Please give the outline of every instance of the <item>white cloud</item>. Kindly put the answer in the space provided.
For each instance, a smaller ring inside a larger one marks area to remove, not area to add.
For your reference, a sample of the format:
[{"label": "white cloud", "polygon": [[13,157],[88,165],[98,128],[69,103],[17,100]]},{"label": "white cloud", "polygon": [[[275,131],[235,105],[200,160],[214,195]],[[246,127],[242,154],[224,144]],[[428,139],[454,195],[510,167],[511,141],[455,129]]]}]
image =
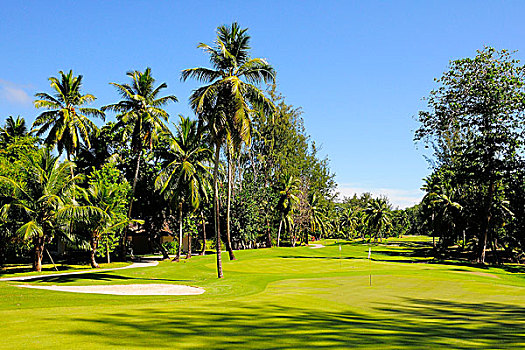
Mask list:
[{"label": "white cloud", "polygon": [[398,207],[402,209],[412,206],[420,202],[424,194],[421,190],[407,190],[388,188],[370,188],[354,184],[338,184],[339,199],[343,199],[345,197],[351,197],[355,194],[360,195],[363,193],[367,192],[371,193],[373,197],[386,196],[393,205],[394,207]]},{"label": "white cloud", "polygon": [[12,82],[0,79],[0,99],[8,102],[13,104],[22,105],[31,105],[32,99],[26,91],[30,87],[28,86],[20,85]]}]

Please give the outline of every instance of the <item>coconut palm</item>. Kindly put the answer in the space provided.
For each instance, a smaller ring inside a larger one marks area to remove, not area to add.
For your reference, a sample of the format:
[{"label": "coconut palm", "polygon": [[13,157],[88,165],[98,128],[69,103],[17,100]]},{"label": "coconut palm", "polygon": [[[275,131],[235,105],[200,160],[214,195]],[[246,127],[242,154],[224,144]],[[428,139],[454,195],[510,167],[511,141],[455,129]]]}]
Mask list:
[{"label": "coconut palm", "polygon": [[280,235],[283,223],[288,233],[293,228],[293,212],[295,208],[299,202],[298,193],[298,188],[300,183],[299,179],[296,178],[289,174],[284,174],[281,179],[279,186],[279,200],[277,204],[277,211],[279,212],[280,220],[277,241],[278,248],[280,244]]},{"label": "coconut palm", "polygon": [[49,131],[44,141],[45,144],[52,147],[56,145],[59,153],[66,151],[67,160],[71,160],[71,156],[76,154],[82,141],[89,147],[91,133],[97,129],[96,125],[87,117],[89,116],[97,117],[104,120],[104,113],[97,109],[84,106],[96,100],[94,95],[89,94],[81,95],[82,79],[82,75],[74,76],[71,69],[66,75],[63,71],[59,71],[60,78],[50,77],[51,87],[54,91],[53,95],[46,93],[38,93],[34,95],[39,99],[34,101],[35,107],[48,109],[36,118],[32,126],[35,130],[38,137]]},{"label": "coconut palm", "polygon": [[87,234],[87,239],[91,247],[90,256],[90,263],[93,268],[98,268],[99,266],[95,259],[100,241],[105,238],[106,242],[106,256],[109,263],[109,235],[122,229],[132,221],[126,216],[127,196],[129,189],[129,185],[126,181],[122,182],[118,181],[118,171],[110,166],[106,171],[110,171],[105,177],[98,171],[93,174],[87,189],[78,189],[83,199],[83,205],[78,205],[74,203],[63,208],[59,213],[59,217],[65,220],[70,220],[71,224],[81,226]]},{"label": "coconut palm", "polygon": [[130,71],[125,74],[131,78],[131,84],[127,84],[109,83],[115,86],[123,99],[119,102],[101,107],[102,111],[110,110],[116,112],[118,121],[114,128],[123,128],[122,137],[125,138],[130,137],[131,146],[131,150],[135,157],[135,168],[132,187],[132,193],[134,196],[139,170],[141,157],[144,150],[147,147],[151,149],[158,139],[159,134],[163,132],[168,132],[169,130],[164,122],[168,122],[168,113],[161,108],[171,102],[178,102],[177,98],[173,95],[158,97],[160,91],[168,87],[165,82],[156,87],[154,87],[155,81],[151,74],[151,68],[148,67],[144,72],[136,71]]},{"label": "coconut palm", "polygon": [[28,175],[25,181],[17,181],[0,175],[0,181],[8,191],[2,196],[1,213],[4,220],[9,215],[16,215],[21,217],[16,234],[26,240],[32,240],[34,247],[33,271],[41,271],[43,254],[46,243],[50,242],[53,236],[61,233],[61,225],[58,214],[60,210],[73,201],[72,191],[79,177],[71,175],[74,164],[68,160],[59,164],[59,159],[51,154],[49,148],[44,148],[29,156],[23,170]]},{"label": "coconut palm", "polygon": [[349,208],[346,212],[344,212],[341,218],[341,224],[343,228],[347,228],[349,233],[349,238],[353,237],[356,229],[358,225],[358,218],[357,214],[360,210],[354,210],[353,208]]},{"label": "coconut palm", "polygon": [[[322,235],[324,235],[327,227],[326,222],[326,218],[321,207],[319,203],[319,197],[315,194],[313,194],[310,199],[308,209],[308,216],[312,233],[316,231],[320,230]],[[305,230],[306,234],[305,239],[306,237],[306,244],[309,244],[308,230]]]},{"label": "coconut palm", "polygon": [[211,161],[212,151],[205,145],[203,134],[199,133],[197,129],[197,122],[180,116],[180,123],[177,127],[177,132],[175,136],[169,139],[170,145],[170,152],[164,157],[166,158],[161,171],[155,182],[155,185],[169,202],[178,207],[179,215],[179,245],[175,261],[179,261],[181,254],[182,241],[183,207],[185,206],[193,210],[198,209],[202,200],[207,200],[209,184],[209,164]]},{"label": "coconut palm", "polygon": [[376,232],[376,238],[382,239],[382,229],[389,225],[391,221],[391,211],[387,201],[381,198],[372,200],[368,205],[368,206],[365,210],[365,217],[368,224],[371,229],[375,228]]},{"label": "coconut palm", "polygon": [[[275,70],[262,58],[250,58],[249,53],[250,48],[249,43],[250,37],[247,33],[247,29],[241,29],[236,22],[229,26],[220,26],[217,30],[217,38],[214,47],[201,43],[197,46],[209,54],[212,68],[199,67],[183,70],[181,76],[183,81],[193,78],[206,84],[192,92],[190,99],[191,108],[199,115],[201,124],[205,125],[209,132],[215,148],[214,187],[214,203],[215,227],[217,239],[218,276],[222,278],[222,264],[220,260],[220,235],[219,212],[217,181],[218,176],[220,149],[228,137],[234,145],[250,142],[250,114],[256,109],[260,109],[269,115],[275,112],[275,106],[256,85],[275,81]],[[234,256],[227,238],[228,251]],[[231,191],[230,185],[227,191]]]},{"label": "coconut palm", "polygon": [[12,142],[16,138],[24,136],[28,134],[28,130],[27,129],[25,119],[19,116],[17,116],[15,120],[11,115],[6,120],[5,126],[0,128],[0,143],[4,144],[8,144]]},{"label": "coconut palm", "polygon": [[[165,124],[168,119],[168,113],[161,108],[171,102],[178,102],[177,98],[173,95],[161,97],[158,96],[163,89],[167,88],[167,84],[163,83],[156,87],[154,86],[155,80],[151,74],[151,68],[146,68],[144,72],[136,71],[130,71],[125,74],[131,78],[131,84],[127,84],[109,83],[115,86],[123,99],[119,102],[101,107],[102,111],[110,110],[117,113],[117,122],[114,128],[120,128],[122,132],[120,133],[124,140],[130,138],[131,150],[135,157],[134,162],[135,164],[132,185],[132,198],[129,205],[128,217],[131,217],[134,197],[139,173],[140,163],[143,151],[147,147],[151,149],[158,139],[159,134],[170,131]],[[122,248],[125,252],[125,246],[126,234],[124,234]]]}]

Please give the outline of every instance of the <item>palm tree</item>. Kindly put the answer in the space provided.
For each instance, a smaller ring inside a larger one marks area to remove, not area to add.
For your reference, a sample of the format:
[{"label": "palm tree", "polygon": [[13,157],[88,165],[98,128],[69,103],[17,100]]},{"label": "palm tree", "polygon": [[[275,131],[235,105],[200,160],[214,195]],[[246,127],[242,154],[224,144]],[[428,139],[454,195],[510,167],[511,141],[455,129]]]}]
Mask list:
[{"label": "palm tree", "polygon": [[[456,191],[449,185],[445,183],[436,183],[432,188],[432,192],[428,193],[428,198],[432,206],[433,210],[436,210],[441,223],[451,227],[451,231],[448,236],[453,236],[455,228],[455,215],[460,212],[463,208],[459,203],[454,200],[457,195]],[[463,237],[463,241],[465,241],[465,237]],[[441,235],[444,236],[445,232]]]},{"label": "palm tree", "polygon": [[376,238],[382,239],[382,229],[390,224],[391,220],[391,211],[387,201],[381,198],[372,200],[368,205],[368,206],[365,210],[366,220],[371,229],[376,229]]},{"label": "palm tree", "polygon": [[131,220],[126,216],[125,209],[127,205],[127,194],[129,190],[129,184],[126,182],[123,183],[118,181],[118,177],[114,172],[109,175],[114,182],[107,181],[107,179],[96,177],[90,180],[89,187],[85,190],[79,189],[85,203],[84,205],[78,205],[74,204],[67,206],[59,212],[59,216],[74,223],[83,225],[87,230],[89,243],[91,248],[90,263],[93,268],[98,268],[99,266],[95,259],[100,240],[106,238],[106,250],[107,260],[109,263],[109,249],[108,236],[112,233],[120,230],[131,222],[136,220]]},{"label": "palm tree", "polygon": [[[311,231],[314,232],[320,230],[323,236],[325,235],[326,225],[326,218],[319,204],[319,197],[315,194],[313,194],[310,199],[308,211],[308,215],[310,223]],[[307,246],[309,242],[308,231],[309,230],[305,230],[306,234],[306,242]]]},{"label": "palm tree", "polygon": [[26,125],[25,119],[19,116],[17,116],[15,120],[11,115],[6,120],[5,127],[0,127],[0,142],[4,144],[8,144],[12,142],[15,138],[22,137],[28,134],[28,131]]},{"label": "palm tree", "polygon": [[212,152],[205,144],[203,134],[199,133],[197,129],[197,122],[180,116],[180,123],[177,127],[177,133],[174,137],[170,139],[170,151],[166,158],[161,171],[156,180],[155,185],[169,202],[177,205],[179,212],[179,243],[177,255],[175,261],[179,261],[181,253],[182,241],[183,210],[183,206],[189,207],[193,210],[198,209],[202,200],[207,200],[209,184],[209,164],[211,161]]},{"label": "palm tree", "polygon": [[59,153],[66,151],[67,160],[71,160],[71,156],[75,154],[79,149],[81,139],[89,148],[91,133],[97,129],[96,125],[87,117],[89,116],[97,117],[104,120],[105,116],[103,112],[95,108],[83,107],[87,104],[92,102],[97,98],[90,94],[81,95],[82,79],[82,75],[74,76],[72,70],[67,74],[59,70],[60,79],[55,77],[49,77],[51,87],[54,91],[53,95],[46,93],[38,93],[34,95],[39,99],[34,101],[35,107],[48,109],[36,118],[32,126],[38,137],[49,131],[44,141],[45,144],[52,147],[56,145]]},{"label": "palm tree", "polygon": [[[161,108],[171,102],[178,102],[177,98],[173,95],[158,97],[160,91],[168,87],[165,82],[156,87],[154,87],[155,81],[151,74],[151,68],[147,68],[144,72],[136,71],[130,71],[125,74],[131,78],[131,84],[125,84],[109,83],[116,87],[123,99],[119,102],[102,107],[102,111],[110,110],[116,112],[118,121],[115,127],[123,129],[122,136],[125,139],[129,136],[131,140],[131,150],[135,157],[135,168],[133,176],[132,189],[132,198],[129,205],[128,217],[131,217],[134,198],[142,154],[146,147],[151,149],[157,140],[160,133],[169,131],[165,123],[168,119],[168,113]],[[126,234],[124,234],[122,248],[125,251]]]},{"label": "palm tree", "polygon": [[341,220],[341,224],[343,227],[343,231],[345,227],[348,228],[349,236],[348,238],[352,238],[354,235],[351,233],[355,232],[356,228],[358,225],[358,219],[357,214],[360,210],[354,210],[353,208],[349,208],[345,213],[343,213]]},{"label": "palm tree", "polygon": [[0,183],[4,184],[8,190],[2,198],[1,214],[5,217],[10,214],[20,215],[21,219],[17,232],[22,238],[32,240],[34,247],[33,271],[42,271],[42,258],[46,243],[50,242],[53,236],[60,233],[60,222],[58,214],[62,208],[73,201],[72,192],[79,177],[71,175],[74,164],[68,160],[59,164],[59,159],[51,154],[49,148],[44,148],[29,156],[23,170],[28,175],[25,181],[17,181],[0,175]]},{"label": "palm tree", "polygon": [[284,174],[279,184],[280,188],[279,193],[279,200],[277,204],[277,209],[280,215],[280,221],[277,240],[277,246],[280,247],[280,237],[281,229],[284,222],[285,229],[289,232],[293,225],[293,211],[299,202],[298,193],[298,187],[300,183],[299,179],[296,178],[289,174]]},{"label": "palm tree", "polygon": [[[219,165],[220,149],[228,137],[234,145],[250,142],[250,115],[254,109],[261,109],[268,114],[273,114],[276,108],[273,104],[255,84],[275,82],[275,70],[262,58],[250,58],[249,53],[250,48],[249,44],[250,36],[246,33],[248,29],[241,29],[237,23],[233,23],[230,27],[221,25],[217,30],[217,37],[214,48],[201,42],[198,46],[210,55],[210,61],[213,68],[199,67],[183,70],[181,76],[183,81],[193,78],[206,84],[194,91],[190,97],[190,103],[193,109],[199,117],[201,123],[206,125],[215,148],[214,187],[214,202],[215,228],[217,239],[217,265],[219,278],[222,278],[222,264],[220,260],[220,234],[218,192],[217,184]],[[228,237],[227,244],[230,257],[234,257]],[[227,191],[231,191],[230,185]]]}]

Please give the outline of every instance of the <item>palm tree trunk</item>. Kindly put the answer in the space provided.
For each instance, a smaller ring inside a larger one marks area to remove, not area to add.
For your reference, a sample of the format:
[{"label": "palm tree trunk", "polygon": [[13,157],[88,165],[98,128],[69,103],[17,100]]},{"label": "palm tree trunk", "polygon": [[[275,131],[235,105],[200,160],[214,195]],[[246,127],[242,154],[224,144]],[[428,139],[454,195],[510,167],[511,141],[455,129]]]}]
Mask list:
[{"label": "palm tree trunk", "polygon": [[200,255],[205,255],[206,249],[206,243],[207,245],[206,238],[206,231],[205,220],[203,212],[201,211],[202,224],[203,232],[203,246]]},{"label": "palm tree trunk", "polygon": [[45,240],[44,242],[44,237],[38,237],[34,239],[35,247],[33,266],[33,271],[41,272],[42,270],[42,260],[44,248]]},{"label": "palm tree trunk", "polygon": [[192,255],[192,237],[190,232],[188,230],[188,235],[187,233],[188,239],[188,250],[187,254],[186,259],[190,259]]},{"label": "palm tree trunk", "polygon": [[[134,175],[132,187],[132,195],[130,201],[128,212],[128,218],[131,219],[133,203],[135,196],[136,185],[137,183],[140,165],[142,152],[142,147],[140,147],[135,162],[136,165]],[[129,224],[124,232],[121,243],[121,255],[123,260],[126,260],[126,246],[127,238],[129,231]]]},{"label": "palm tree trunk", "polygon": [[98,268],[100,267],[96,261],[95,257],[96,255],[97,247],[98,243],[95,237],[92,237],[90,241],[91,248],[90,255],[90,263],[92,268]]},{"label": "palm tree trunk", "polygon": [[282,218],[281,218],[279,226],[278,234],[277,239],[277,247],[281,246],[280,245],[280,237],[282,225],[282,220],[283,222]]},{"label": "palm tree trunk", "polygon": [[266,222],[267,240],[267,247],[270,248],[272,247],[271,233],[270,228],[270,224],[268,218],[266,218]]},{"label": "palm tree trunk", "polygon": [[181,251],[182,251],[183,237],[182,233],[183,231],[182,212],[182,203],[179,203],[179,236],[178,238],[179,242],[178,247],[177,254],[174,260],[175,261],[180,261]]},{"label": "palm tree trunk", "polygon": [[231,207],[232,185],[232,178],[233,168],[231,152],[228,151],[227,154],[228,161],[227,188],[227,200],[226,223],[226,247],[228,251],[230,260],[236,260],[236,259],[231,246],[230,233],[230,211]]},{"label": "palm tree trunk", "polygon": [[220,228],[219,207],[218,184],[219,156],[220,156],[220,147],[219,143],[215,143],[215,160],[213,177],[214,193],[214,214],[215,224],[216,242],[217,264],[217,268],[218,278],[223,278],[222,264],[221,255],[221,247]]},{"label": "palm tree trunk", "polygon": [[106,253],[107,263],[110,264],[110,260],[109,243],[109,239],[106,235]]}]

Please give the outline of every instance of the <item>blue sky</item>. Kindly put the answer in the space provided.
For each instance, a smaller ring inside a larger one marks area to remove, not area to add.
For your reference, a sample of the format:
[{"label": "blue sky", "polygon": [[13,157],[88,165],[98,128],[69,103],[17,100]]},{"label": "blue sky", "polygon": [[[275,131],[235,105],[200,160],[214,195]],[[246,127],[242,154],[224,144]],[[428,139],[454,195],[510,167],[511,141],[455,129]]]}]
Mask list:
[{"label": "blue sky", "polygon": [[[449,60],[475,55],[476,50],[488,45],[501,49],[522,50],[525,43],[525,27],[523,21],[525,2],[514,1],[216,1],[2,1],[0,26],[0,124],[10,115],[21,115],[31,122],[38,113],[32,106],[34,92],[49,91],[47,78],[62,70],[84,75],[84,90],[97,96],[96,107],[117,101],[118,96],[108,82],[127,82],[126,71],[151,67],[154,77],[168,84],[167,93],[175,94],[181,101],[167,108],[171,115],[191,114],[186,100],[197,83],[180,81],[180,70],[208,64],[207,57],[195,46],[200,42],[213,43],[217,26],[235,21],[248,28],[252,37],[253,57],[266,57],[278,72],[278,88],[289,104],[303,107],[306,130],[321,148],[321,153],[329,157],[341,193],[346,195],[368,191],[389,196],[394,204],[404,207],[419,201],[421,181],[429,172],[422,150],[413,144],[413,132],[418,126],[414,118],[425,105],[422,100],[436,84],[432,81],[446,70]],[[523,52],[517,52],[516,57],[523,58]]]}]

